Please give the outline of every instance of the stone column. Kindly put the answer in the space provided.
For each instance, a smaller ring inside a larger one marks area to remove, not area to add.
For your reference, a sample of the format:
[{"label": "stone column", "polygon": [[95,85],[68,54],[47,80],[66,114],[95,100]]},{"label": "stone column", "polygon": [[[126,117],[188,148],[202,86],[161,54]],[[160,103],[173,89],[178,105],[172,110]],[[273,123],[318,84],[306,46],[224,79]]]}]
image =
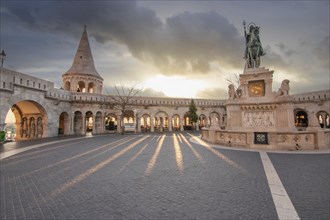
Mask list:
[{"label": "stone column", "polygon": [[172,116],[169,116],[168,119],[168,130],[171,131],[172,131]]},{"label": "stone column", "polygon": [[140,133],[141,133],[141,122],[140,124],[141,118],[138,117],[138,114],[136,114],[137,128],[137,132]]},{"label": "stone column", "polygon": [[154,132],[155,119],[154,114],[150,114],[150,122],[151,132]]},{"label": "stone column", "polygon": [[117,132],[120,133],[121,133],[121,127],[122,121],[122,117],[123,116],[119,115],[117,117]]},{"label": "stone column", "polygon": [[96,128],[97,127],[96,124],[96,115],[93,114],[91,117],[93,118],[93,123],[92,134],[97,134],[98,132]]},{"label": "stone column", "polygon": [[184,123],[184,118],[179,117],[181,118],[179,119],[180,127],[180,131],[184,131],[183,125]]},{"label": "stone column", "polygon": [[71,120],[70,129],[70,134],[74,134],[74,121],[75,115],[73,111],[72,113],[71,119],[70,122]]},{"label": "stone column", "polygon": [[83,114],[82,117],[82,129],[81,134],[86,134],[86,114]]}]

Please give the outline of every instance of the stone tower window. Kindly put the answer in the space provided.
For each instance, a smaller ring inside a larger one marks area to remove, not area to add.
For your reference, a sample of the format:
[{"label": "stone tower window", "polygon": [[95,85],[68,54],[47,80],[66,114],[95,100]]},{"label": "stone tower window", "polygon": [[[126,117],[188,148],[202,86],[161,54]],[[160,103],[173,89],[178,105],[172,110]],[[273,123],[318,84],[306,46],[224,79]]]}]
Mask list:
[{"label": "stone tower window", "polygon": [[64,89],[69,91],[70,89],[70,83],[71,82],[67,81],[65,83]]},{"label": "stone tower window", "polygon": [[83,81],[79,81],[77,87],[77,92],[86,92],[85,83]]},{"label": "stone tower window", "polygon": [[308,117],[306,112],[304,111],[297,111],[295,115],[295,126],[298,127],[307,127],[308,125]]},{"label": "stone tower window", "polygon": [[91,81],[88,85],[88,93],[94,93],[95,91],[95,84],[92,82]]}]

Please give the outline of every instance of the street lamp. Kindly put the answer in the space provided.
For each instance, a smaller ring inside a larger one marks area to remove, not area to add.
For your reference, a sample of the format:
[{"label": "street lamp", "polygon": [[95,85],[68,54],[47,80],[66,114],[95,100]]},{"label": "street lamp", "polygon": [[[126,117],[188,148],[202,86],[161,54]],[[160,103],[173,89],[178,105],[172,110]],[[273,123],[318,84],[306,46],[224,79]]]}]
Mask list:
[{"label": "street lamp", "polygon": [[1,68],[3,68],[3,63],[5,59],[6,55],[4,51],[3,49],[0,55],[1,63]]}]

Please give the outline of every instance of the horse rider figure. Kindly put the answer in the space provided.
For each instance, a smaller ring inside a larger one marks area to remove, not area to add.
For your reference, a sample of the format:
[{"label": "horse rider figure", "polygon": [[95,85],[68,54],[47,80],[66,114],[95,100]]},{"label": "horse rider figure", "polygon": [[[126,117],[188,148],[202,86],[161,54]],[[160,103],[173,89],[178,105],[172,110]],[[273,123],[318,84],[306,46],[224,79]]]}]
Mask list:
[{"label": "horse rider figure", "polygon": [[250,68],[258,68],[260,65],[260,56],[261,56],[265,55],[259,36],[259,31],[260,27],[257,26],[253,23],[252,23],[248,25],[249,29],[249,33],[246,33],[245,22],[243,20],[245,39],[246,37],[246,47],[245,51],[244,58],[247,62],[247,67]]}]

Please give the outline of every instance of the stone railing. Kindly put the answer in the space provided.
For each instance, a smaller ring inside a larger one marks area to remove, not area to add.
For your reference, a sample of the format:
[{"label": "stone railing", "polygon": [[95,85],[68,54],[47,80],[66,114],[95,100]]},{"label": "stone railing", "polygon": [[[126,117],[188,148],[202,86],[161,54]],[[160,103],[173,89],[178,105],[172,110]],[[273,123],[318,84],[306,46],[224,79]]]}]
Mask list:
[{"label": "stone railing", "polygon": [[330,100],[330,90],[324,90],[316,92],[304,93],[300,94],[292,95],[291,96],[295,102],[302,102],[317,101],[326,100]]},{"label": "stone railing", "polygon": [[1,73],[0,82],[0,88],[5,90],[12,91],[13,91],[14,87],[14,86],[18,86],[25,87],[31,89],[45,91],[54,88],[54,83],[49,81],[48,81],[35,77],[25,74],[11,70],[3,68],[0,68],[0,75]]},{"label": "stone railing", "polygon": [[276,150],[309,150],[330,149],[330,130],[305,131],[301,132],[296,131],[290,132],[268,132],[268,144],[256,144],[254,141],[254,132],[242,132],[219,130],[214,130],[205,128],[201,131],[202,135],[202,139],[208,142],[221,145],[233,147],[239,147],[253,149]]},{"label": "stone railing", "polygon": [[70,101],[71,99],[71,92],[63,90],[64,89],[58,89],[54,88],[52,89],[47,91],[45,95],[46,98],[59,99],[57,100],[66,101]]}]

